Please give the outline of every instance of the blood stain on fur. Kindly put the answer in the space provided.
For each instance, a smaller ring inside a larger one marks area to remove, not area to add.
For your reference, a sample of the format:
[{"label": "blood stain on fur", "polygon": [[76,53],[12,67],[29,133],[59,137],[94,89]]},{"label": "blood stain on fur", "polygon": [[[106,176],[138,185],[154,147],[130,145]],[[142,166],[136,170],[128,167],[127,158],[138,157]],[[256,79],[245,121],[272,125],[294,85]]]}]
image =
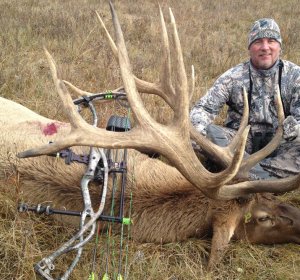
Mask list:
[{"label": "blood stain on fur", "polygon": [[52,135],[57,133],[57,127],[55,123],[49,123],[45,126],[44,126],[42,130],[44,135]]}]

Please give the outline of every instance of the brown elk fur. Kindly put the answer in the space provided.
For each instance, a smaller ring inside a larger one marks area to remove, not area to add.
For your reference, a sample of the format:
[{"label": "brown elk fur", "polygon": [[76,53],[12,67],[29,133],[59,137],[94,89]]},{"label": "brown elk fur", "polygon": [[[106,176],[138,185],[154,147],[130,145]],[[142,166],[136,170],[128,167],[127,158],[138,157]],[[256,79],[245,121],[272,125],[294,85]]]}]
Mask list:
[{"label": "brown elk fur", "polygon": [[[191,237],[205,237],[212,236],[212,249],[210,261],[211,267],[219,257],[222,250],[227,245],[231,238],[244,239],[254,243],[272,243],[293,242],[300,243],[300,209],[279,202],[269,195],[253,195],[248,201],[218,201],[207,198],[197,189],[192,186],[176,169],[157,159],[152,159],[145,155],[135,151],[129,151],[128,163],[127,190],[131,190],[133,194],[133,238],[142,242],[168,242],[181,241]],[[69,124],[51,120],[43,117],[14,102],[0,98],[0,124],[1,128],[0,143],[0,178],[6,177],[17,172],[20,176],[24,197],[31,203],[41,203],[51,201],[53,205],[79,211],[82,200],[80,188],[80,181],[85,169],[85,165],[74,163],[66,165],[63,160],[47,156],[25,159],[17,159],[16,154],[21,151],[46,143],[64,135],[70,130]],[[279,224],[270,239],[268,227],[260,227],[256,219],[254,210],[260,213],[264,212],[271,216],[285,216],[283,226]],[[92,200],[95,205],[99,197],[98,186],[94,184],[90,189]],[[86,148],[77,147],[77,152],[87,152]],[[245,220],[245,213],[252,213],[249,221]],[[289,221],[293,221],[293,227],[288,223]]]}]

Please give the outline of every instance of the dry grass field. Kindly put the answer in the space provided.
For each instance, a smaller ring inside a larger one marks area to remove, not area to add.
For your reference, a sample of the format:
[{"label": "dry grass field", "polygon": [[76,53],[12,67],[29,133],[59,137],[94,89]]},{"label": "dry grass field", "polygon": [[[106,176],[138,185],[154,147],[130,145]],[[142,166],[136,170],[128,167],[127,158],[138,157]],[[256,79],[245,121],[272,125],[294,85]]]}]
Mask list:
[{"label": "dry grass field", "polygon": [[[63,78],[90,92],[98,92],[117,88],[122,84],[117,64],[112,54],[95,15],[95,9],[99,12],[110,30],[112,30],[108,2],[103,0],[0,0],[0,96],[16,101],[37,112],[50,118],[63,120],[64,116],[50,73],[43,50],[43,45],[52,53],[61,71]],[[225,0],[221,1],[199,0],[165,0],[157,1],[137,0],[114,1],[121,22],[134,72],[140,78],[151,81],[157,81],[160,58],[160,35],[158,1],[165,13],[168,22],[167,9],[171,6],[175,16],[182,45],[186,67],[189,77],[194,64],[196,73],[194,101],[203,95],[221,73],[238,63],[247,59],[247,34],[253,20],[264,17],[273,17],[281,27],[283,39],[283,57],[300,65],[300,12],[298,0],[283,1]],[[208,274],[205,268],[210,245],[209,240],[190,240],[186,242],[162,245],[146,244],[138,244],[128,241],[128,256],[126,264],[129,279],[177,280],[204,279],[274,279],[291,280],[300,279],[300,256],[299,245],[259,246],[238,242],[232,244],[218,270]],[[68,228],[50,218],[37,217],[33,214],[20,215],[16,210],[17,202],[22,186],[16,176],[0,180],[0,279],[39,279],[33,269],[33,265],[54,250],[74,233],[74,229]],[[91,270],[93,244],[87,244],[83,258],[69,279],[87,279]],[[153,98],[147,96],[148,107],[156,117],[163,120],[168,118],[169,111],[166,105]],[[300,206],[300,197],[298,191],[283,198]],[[73,256],[68,256],[56,267],[62,271]],[[99,239],[100,247],[106,245],[106,236]],[[118,249],[119,236],[116,232],[115,242]],[[100,257],[98,266],[102,266]]]}]

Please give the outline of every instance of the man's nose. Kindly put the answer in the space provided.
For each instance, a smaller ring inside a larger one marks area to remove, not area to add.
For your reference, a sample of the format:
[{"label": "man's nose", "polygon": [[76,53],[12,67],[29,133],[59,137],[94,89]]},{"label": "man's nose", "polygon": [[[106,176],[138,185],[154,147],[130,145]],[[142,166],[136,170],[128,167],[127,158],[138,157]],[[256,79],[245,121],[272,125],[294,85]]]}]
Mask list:
[{"label": "man's nose", "polygon": [[270,46],[268,41],[263,41],[261,45],[261,49],[266,50],[267,48],[268,50]]}]

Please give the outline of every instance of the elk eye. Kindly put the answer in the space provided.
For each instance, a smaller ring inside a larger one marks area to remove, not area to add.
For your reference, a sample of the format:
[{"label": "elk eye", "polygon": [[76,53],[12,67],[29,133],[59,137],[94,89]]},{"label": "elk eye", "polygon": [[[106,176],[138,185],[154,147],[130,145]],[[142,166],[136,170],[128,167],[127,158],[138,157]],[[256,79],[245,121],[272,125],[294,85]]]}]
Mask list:
[{"label": "elk eye", "polygon": [[269,216],[266,216],[258,218],[259,223],[260,222],[264,222],[270,219],[270,217]]}]

